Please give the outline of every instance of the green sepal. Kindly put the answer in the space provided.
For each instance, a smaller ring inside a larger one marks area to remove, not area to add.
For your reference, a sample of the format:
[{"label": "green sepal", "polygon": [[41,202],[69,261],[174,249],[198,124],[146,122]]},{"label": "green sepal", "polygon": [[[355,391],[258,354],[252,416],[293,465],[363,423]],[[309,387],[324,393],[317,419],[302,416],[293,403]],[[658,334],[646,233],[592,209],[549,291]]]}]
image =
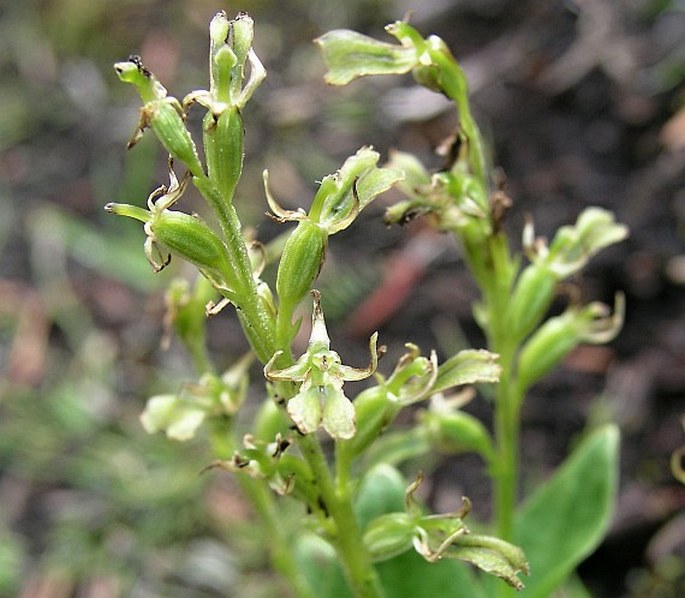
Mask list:
[{"label": "green sepal", "polygon": [[357,78],[370,75],[400,74],[409,72],[417,63],[417,54],[415,48],[386,43],[356,32],[348,30],[332,30],[314,41],[320,46],[328,71],[325,76],[325,81],[332,85],[345,85]]},{"label": "green sepal", "polygon": [[433,393],[441,392],[450,388],[467,384],[484,383],[498,383],[501,371],[501,367],[496,363],[498,355],[485,350],[470,349],[461,351],[441,364],[438,369],[438,376],[432,388]]},{"label": "green sepal", "polygon": [[518,577],[519,573],[529,574],[529,566],[523,551],[518,547],[494,537],[471,534],[461,535],[456,543],[446,550],[445,557],[465,561],[475,566],[484,572],[498,577],[517,590],[522,590],[524,585]]},{"label": "green sepal", "polygon": [[364,208],[379,195],[389,189],[404,177],[399,170],[376,167],[380,155],[369,147],[362,147],[355,155],[348,158],[337,173],[324,177],[316,194],[309,212],[309,218],[317,223],[331,235],[347,228]]},{"label": "green sepal", "polygon": [[585,209],[578,217],[574,226],[564,226],[559,229],[551,242],[548,250],[543,249],[540,256],[536,258],[541,260],[562,279],[566,278],[582,269],[588,261],[602,249],[625,239],[628,235],[628,228],[624,225],[615,222],[615,218],[612,212],[596,207],[591,207]]}]

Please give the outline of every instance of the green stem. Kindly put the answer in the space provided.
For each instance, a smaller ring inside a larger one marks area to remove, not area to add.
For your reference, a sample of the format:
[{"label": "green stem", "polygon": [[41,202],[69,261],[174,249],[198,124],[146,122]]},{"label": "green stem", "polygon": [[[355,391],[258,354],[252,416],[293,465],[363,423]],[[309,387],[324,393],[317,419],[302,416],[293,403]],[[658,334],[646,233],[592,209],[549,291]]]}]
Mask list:
[{"label": "green stem", "polygon": [[241,230],[241,224],[233,205],[224,200],[214,184],[208,177],[194,177],[193,182],[213,208],[217,216],[224,235],[230,262],[235,271],[240,288],[232,289],[237,297],[236,306],[243,329],[256,355],[262,363],[266,363],[278,349],[272,316],[259,296],[245,242]]},{"label": "green stem", "polygon": [[496,453],[493,475],[495,510],[495,530],[499,537],[510,542],[513,538],[514,518],[519,477],[519,446],[520,408],[522,401],[522,394],[513,374],[514,358],[517,350],[516,339],[512,338],[511,331],[507,329],[505,316],[515,273],[515,263],[510,254],[506,236],[500,232],[487,236],[485,243],[462,238],[465,248],[466,260],[481,289],[486,310],[486,330],[489,348],[500,356],[498,362],[502,369],[500,380],[497,386],[494,407],[494,418]]},{"label": "green stem", "polygon": [[340,558],[349,583],[358,598],[382,598],[384,595],[379,578],[367,551],[363,547],[361,532],[358,526],[347,487],[341,490],[341,486],[334,483],[319,442],[315,436],[308,435],[300,438],[299,444],[319,485],[322,506],[328,514],[334,525],[332,541]]},{"label": "green stem", "polygon": [[256,511],[269,539],[268,543],[271,561],[277,571],[283,575],[298,598],[315,598],[315,594],[294,556],[291,539],[287,535],[280,523],[280,517],[271,491],[263,482],[241,475],[237,476],[243,491]]},{"label": "green stem", "polygon": [[[256,512],[269,540],[268,547],[271,561],[276,569],[288,582],[298,598],[315,598],[315,594],[301,570],[294,556],[290,540],[285,530],[281,524],[274,498],[270,490],[263,481],[253,479],[245,475],[235,475],[241,489]],[[229,459],[234,449],[234,444],[230,419],[216,420],[210,434],[214,455],[221,459]]]},{"label": "green stem", "polygon": [[497,533],[504,540],[513,540],[513,530],[519,475],[519,439],[521,399],[513,373],[514,359],[517,350],[516,339],[512,337],[512,331],[507,329],[506,314],[515,271],[505,236],[500,233],[489,237],[489,251],[493,267],[491,293],[488,298],[489,310],[489,333],[492,350],[499,354],[499,363],[502,368],[502,373],[497,387],[495,407],[495,426],[498,461],[494,482],[495,504],[495,517]]},{"label": "green stem", "polygon": [[495,412],[495,431],[497,458],[494,480],[495,508],[495,523],[498,536],[502,539],[509,541],[513,541],[513,529],[518,485],[519,459],[519,426],[520,428],[518,401],[511,389],[511,380],[510,363],[504,363],[503,372],[497,390]]}]

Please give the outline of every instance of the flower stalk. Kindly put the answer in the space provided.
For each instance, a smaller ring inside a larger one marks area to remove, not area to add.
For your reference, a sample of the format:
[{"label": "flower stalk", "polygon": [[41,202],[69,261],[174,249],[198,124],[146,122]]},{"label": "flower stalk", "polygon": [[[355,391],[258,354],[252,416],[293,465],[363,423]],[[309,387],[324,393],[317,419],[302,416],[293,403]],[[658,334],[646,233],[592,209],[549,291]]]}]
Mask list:
[{"label": "flower stalk", "polygon": [[[453,100],[460,126],[448,144],[450,161],[443,170],[432,174],[415,156],[396,151],[386,166],[378,166],[381,155],[368,145],[359,149],[334,173],[323,177],[308,209],[285,210],[274,197],[264,170],[265,199],[275,222],[297,225],[268,246],[244,237],[236,193],[245,160],[243,109],[267,74],[253,49],[254,23],[245,12],[230,20],[222,10],[209,24],[209,89],[192,91],[180,102],[173,98],[136,55],[114,66],[120,80],[134,85],[143,101],[130,148],[150,128],[169,154],[169,183],[152,191],[145,206],[107,203],[108,211],[143,223],[145,255],[156,273],[165,268],[174,255],[194,265],[202,277],[191,292],[188,283],[174,282],[167,296],[166,342],[173,331],[189,351],[199,378],[175,391],[151,397],[140,419],[145,429],[185,442],[206,428],[214,459],[206,469],[221,469],[236,476],[268,535],[271,561],[300,597],[317,596],[317,576],[290,538],[295,524],[282,519],[274,493],[298,501],[306,512],[294,533],[315,531],[337,557],[330,567],[341,566],[349,591],[362,598],[400,595],[404,588],[391,585],[381,573],[384,564],[412,550],[422,557],[417,576],[431,575],[430,564],[443,559],[466,562],[518,589],[524,586],[519,576],[530,574],[527,555],[517,546],[520,414],[527,390],[581,343],[607,343],[617,334],[623,319],[623,298],[618,295],[613,313],[601,303],[574,304],[555,317],[546,315],[562,281],[579,271],[596,252],[628,235],[610,212],[594,207],[584,211],[573,226],[562,227],[549,245],[535,236],[531,223],[524,228],[524,256],[513,251],[502,226],[510,200],[501,190],[493,190],[484,141],[471,112],[465,74],[443,41],[433,35],[425,39],[405,21],[386,27],[398,43],[388,44],[351,31],[333,30],[317,40],[329,69],[325,80],[339,86],[366,75],[411,73],[416,82]],[[375,332],[369,340],[369,365],[361,368],[346,365],[331,344],[318,291],[313,289],[324,264],[331,237],[353,225],[364,208],[394,186],[408,196],[386,210],[385,224],[403,223],[428,214],[434,227],[455,237],[482,295],[473,312],[488,339],[488,349],[461,351],[440,363],[435,350],[425,355],[411,342],[388,377],[377,370],[384,351]],[[415,494],[423,479],[421,472],[404,490],[397,463],[431,452],[474,452],[484,459],[494,487],[494,536],[472,534],[464,521],[471,507],[467,498],[455,512],[429,515]],[[222,373],[206,344],[206,318],[232,305],[252,350]],[[471,385],[494,384],[494,431],[461,409],[474,395]],[[251,362],[259,362],[266,387],[253,420],[245,415]],[[179,208],[191,181],[219,223],[217,227]],[[305,351],[296,350],[295,338],[302,322],[295,316],[312,295],[311,335]],[[203,157],[199,155],[185,116],[194,104],[206,110],[201,126]],[[410,411],[415,421],[410,429],[395,425],[402,411],[424,401],[429,406]],[[262,276],[266,261],[277,261],[274,290]],[[353,398],[346,383],[367,380],[368,387]],[[334,447],[325,451],[322,437]]]}]

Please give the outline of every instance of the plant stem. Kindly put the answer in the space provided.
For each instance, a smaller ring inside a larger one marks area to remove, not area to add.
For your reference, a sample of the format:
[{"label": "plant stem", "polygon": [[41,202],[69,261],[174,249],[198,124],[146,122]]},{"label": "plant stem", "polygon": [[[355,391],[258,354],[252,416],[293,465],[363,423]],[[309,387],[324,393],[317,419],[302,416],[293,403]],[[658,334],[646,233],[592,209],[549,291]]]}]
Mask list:
[{"label": "plant stem", "polygon": [[497,458],[494,480],[495,508],[495,520],[496,532],[501,539],[513,541],[513,516],[515,511],[518,482],[519,458],[519,413],[518,402],[511,391],[511,363],[504,363],[500,360],[503,370],[497,390],[495,412],[495,430]]},{"label": "plant stem", "polygon": [[[260,480],[256,480],[244,475],[237,475],[236,478],[243,492],[256,512],[269,540],[268,545],[270,560],[276,570],[287,580],[295,594],[299,598],[315,598],[315,594],[299,567],[294,557],[291,544],[278,516],[274,498],[269,488]],[[234,449],[234,443],[230,418],[216,421],[211,431],[211,439],[214,456],[221,459],[229,459]]]},{"label": "plant stem", "polygon": [[262,482],[239,474],[238,478],[243,491],[256,511],[269,539],[268,544],[271,562],[275,568],[289,583],[292,590],[297,598],[315,598],[315,594],[308,581],[302,572],[294,556],[291,542],[280,524],[280,519],[271,490]]},{"label": "plant stem", "polygon": [[332,541],[340,558],[349,583],[358,598],[382,598],[384,594],[376,571],[372,564],[367,551],[363,547],[361,534],[347,489],[340,491],[340,487],[336,488],[319,442],[315,436],[308,435],[300,438],[299,444],[319,485],[322,506],[334,523],[334,537]]},{"label": "plant stem", "polygon": [[244,239],[242,235],[240,221],[233,205],[225,201],[212,181],[206,177],[194,177],[193,181],[214,210],[217,216],[224,235],[230,262],[237,276],[239,288],[233,289],[238,298],[236,308],[245,333],[256,355],[262,363],[266,363],[278,349],[274,327],[273,318],[266,308],[258,293]]},{"label": "plant stem", "polygon": [[489,348],[500,356],[498,361],[502,371],[496,391],[494,407],[494,431],[497,455],[493,471],[494,503],[495,510],[494,519],[495,530],[500,538],[509,541],[513,540],[514,521],[519,475],[519,446],[520,408],[523,396],[513,374],[514,360],[518,348],[508,329],[505,316],[515,273],[514,263],[510,254],[506,236],[501,233],[493,233],[487,239],[487,245],[478,247],[477,243],[465,244],[467,262],[480,286],[487,314],[485,325]]}]

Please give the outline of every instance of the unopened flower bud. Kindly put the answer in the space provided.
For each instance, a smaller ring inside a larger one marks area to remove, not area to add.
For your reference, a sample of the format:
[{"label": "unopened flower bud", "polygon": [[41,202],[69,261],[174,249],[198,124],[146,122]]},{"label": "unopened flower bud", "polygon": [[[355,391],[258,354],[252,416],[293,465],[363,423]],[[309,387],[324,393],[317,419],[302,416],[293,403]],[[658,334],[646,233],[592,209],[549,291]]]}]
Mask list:
[{"label": "unopened flower bud", "polygon": [[490,461],[494,455],[494,451],[490,435],[484,425],[476,417],[459,410],[448,412],[429,410],[422,414],[421,420],[427,431],[427,436],[436,448],[448,454],[458,454],[473,451],[484,457],[486,461]]},{"label": "unopened flower bud", "polygon": [[624,304],[623,295],[617,295],[613,316],[606,305],[596,302],[581,308],[571,307],[561,314],[546,321],[531,337],[522,348],[518,362],[519,382],[524,390],[546,374],[577,346],[582,343],[600,344],[611,341],[618,333],[623,323]]},{"label": "unopened flower bud", "polygon": [[378,168],[376,164],[381,156],[370,147],[362,147],[356,154],[348,158],[337,173],[324,177],[313,201],[309,214],[310,219],[317,223],[331,235],[348,227],[356,218],[360,212],[378,196],[403,179],[403,174],[398,170],[387,168]]},{"label": "unopened flower bud", "polygon": [[206,408],[184,398],[171,394],[154,396],[148,400],[145,409],[140,417],[141,422],[146,431],[151,434],[163,430],[169,438],[180,441],[185,441],[193,438],[196,431],[205,419],[207,412]]}]

